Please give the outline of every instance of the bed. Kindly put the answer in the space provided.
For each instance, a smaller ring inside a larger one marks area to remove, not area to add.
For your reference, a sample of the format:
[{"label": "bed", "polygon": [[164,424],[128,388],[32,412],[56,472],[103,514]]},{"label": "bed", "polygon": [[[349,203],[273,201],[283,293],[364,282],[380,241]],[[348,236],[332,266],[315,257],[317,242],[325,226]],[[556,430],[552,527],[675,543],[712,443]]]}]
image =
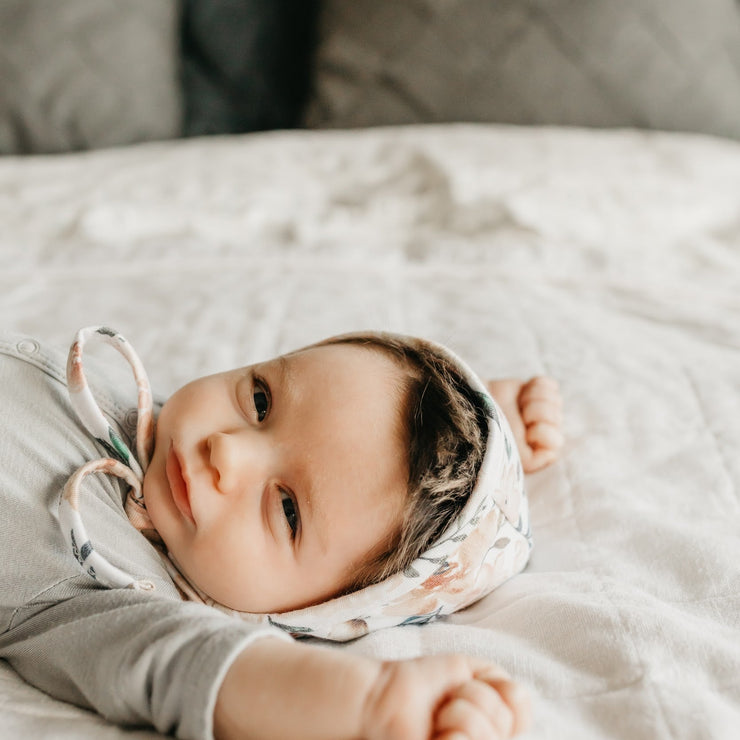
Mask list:
[{"label": "bed", "polygon": [[[77,327],[100,322],[120,328],[139,350],[158,393],[166,394],[191,377],[269,356],[345,330],[371,327],[428,336],[458,350],[486,377],[549,373],[559,379],[565,400],[565,448],[558,464],[529,478],[535,549],[527,570],[466,611],[435,624],[381,631],[336,649],[392,658],[455,650],[494,658],[532,689],[536,711],[531,738],[735,739],[740,725],[740,152],[740,143],[702,135],[621,130],[445,124],[328,131],[290,131],[172,141],[58,156],[8,157],[0,160],[0,324],[66,347]],[[156,738],[150,730],[121,730],[92,714],[44,696],[0,665],[0,737]]]},{"label": "bed", "polygon": [[[418,334],[449,344],[486,377],[554,375],[565,397],[565,447],[558,463],[528,479],[535,547],[528,569],[464,612],[434,624],[388,629],[336,648],[390,659],[458,650],[495,659],[532,690],[535,721],[528,740],[734,740],[740,733],[740,57],[740,7],[735,0],[652,0],[268,0],[0,0],[0,154],[0,199],[0,325],[66,348],[78,327],[103,323],[119,328],[137,348],[161,397],[198,375],[255,361],[342,331],[371,328]],[[148,729],[121,729],[86,711],[54,700],[26,684],[0,660],[0,737],[114,740],[158,737]],[[206,137],[198,135],[297,125],[316,129]]]}]

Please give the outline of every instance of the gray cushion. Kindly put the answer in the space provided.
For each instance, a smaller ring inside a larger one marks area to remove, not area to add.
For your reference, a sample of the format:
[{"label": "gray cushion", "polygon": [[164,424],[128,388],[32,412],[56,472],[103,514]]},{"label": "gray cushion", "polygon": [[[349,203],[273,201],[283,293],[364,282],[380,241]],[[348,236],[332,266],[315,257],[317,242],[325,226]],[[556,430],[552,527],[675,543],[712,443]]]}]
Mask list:
[{"label": "gray cushion", "polygon": [[315,87],[305,120],[309,126],[343,127],[433,121],[493,121],[515,123],[642,127],[703,132],[740,138],[740,2],[733,0],[464,0],[326,0],[321,22]]},{"label": "gray cushion", "polygon": [[178,74],[178,5],[176,0],[0,0],[0,153],[56,152],[114,145],[177,136],[181,130],[181,107]]}]

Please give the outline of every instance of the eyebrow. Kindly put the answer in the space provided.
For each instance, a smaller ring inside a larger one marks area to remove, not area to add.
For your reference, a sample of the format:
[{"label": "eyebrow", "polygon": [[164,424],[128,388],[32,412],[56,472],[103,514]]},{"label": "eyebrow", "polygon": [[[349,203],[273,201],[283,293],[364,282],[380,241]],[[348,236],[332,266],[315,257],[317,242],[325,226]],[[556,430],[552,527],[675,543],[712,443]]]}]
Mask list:
[{"label": "eyebrow", "polygon": [[326,532],[326,519],[321,508],[314,505],[315,497],[310,480],[306,485],[303,498],[305,505],[302,511],[307,511],[310,527],[310,531],[315,532],[317,538],[322,552],[328,551],[328,532]]},{"label": "eyebrow", "polygon": [[[293,491],[298,503],[302,527],[304,523],[304,514],[307,514],[307,519],[311,529],[315,532],[322,550],[327,552],[329,539],[325,524],[327,520],[322,508],[315,506],[316,492],[312,478],[306,475],[304,466],[302,463],[300,476],[302,484],[298,492]],[[287,356],[281,355],[276,358],[279,390],[283,402],[287,401],[289,406],[293,396],[292,389],[296,375]]]},{"label": "eyebrow", "polygon": [[277,365],[278,377],[278,385],[282,393],[288,392],[292,383],[293,373],[288,361],[284,355],[281,355],[274,359]]}]

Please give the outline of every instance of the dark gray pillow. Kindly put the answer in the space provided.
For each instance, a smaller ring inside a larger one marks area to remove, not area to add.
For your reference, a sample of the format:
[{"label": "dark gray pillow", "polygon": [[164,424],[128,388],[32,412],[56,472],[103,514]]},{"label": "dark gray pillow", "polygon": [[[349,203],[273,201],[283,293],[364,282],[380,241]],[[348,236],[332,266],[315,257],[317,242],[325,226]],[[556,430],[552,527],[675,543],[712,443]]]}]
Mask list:
[{"label": "dark gray pillow", "polygon": [[108,146],[178,136],[182,127],[178,55],[178,0],[0,0],[0,153],[48,153]]},{"label": "dark gray pillow", "polygon": [[185,110],[184,134],[189,135],[236,133],[268,129],[294,127],[300,123],[309,88],[310,68],[318,9],[318,0],[183,0],[182,18],[183,91]]},{"label": "dark gray pillow", "polygon": [[437,121],[488,121],[512,123],[642,127],[703,132],[740,138],[740,2],[734,0],[462,0],[325,0],[320,26],[315,85],[306,120],[309,126],[338,127]]}]

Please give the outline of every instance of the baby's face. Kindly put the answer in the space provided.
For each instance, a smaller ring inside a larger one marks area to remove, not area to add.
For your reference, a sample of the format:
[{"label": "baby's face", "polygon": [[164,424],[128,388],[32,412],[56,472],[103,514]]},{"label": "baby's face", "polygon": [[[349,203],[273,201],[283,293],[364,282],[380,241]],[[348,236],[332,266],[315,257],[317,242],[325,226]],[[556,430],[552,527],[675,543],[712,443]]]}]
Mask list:
[{"label": "baby's face", "polygon": [[348,586],[354,569],[400,524],[408,471],[400,420],[402,370],[380,352],[352,345],[331,345],[314,347],[261,364],[202,378],[182,387],[165,404],[158,419],[154,454],[143,483],[147,511],[178,565],[193,583],[216,601],[237,610],[262,613],[286,611],[326,600]]}]

